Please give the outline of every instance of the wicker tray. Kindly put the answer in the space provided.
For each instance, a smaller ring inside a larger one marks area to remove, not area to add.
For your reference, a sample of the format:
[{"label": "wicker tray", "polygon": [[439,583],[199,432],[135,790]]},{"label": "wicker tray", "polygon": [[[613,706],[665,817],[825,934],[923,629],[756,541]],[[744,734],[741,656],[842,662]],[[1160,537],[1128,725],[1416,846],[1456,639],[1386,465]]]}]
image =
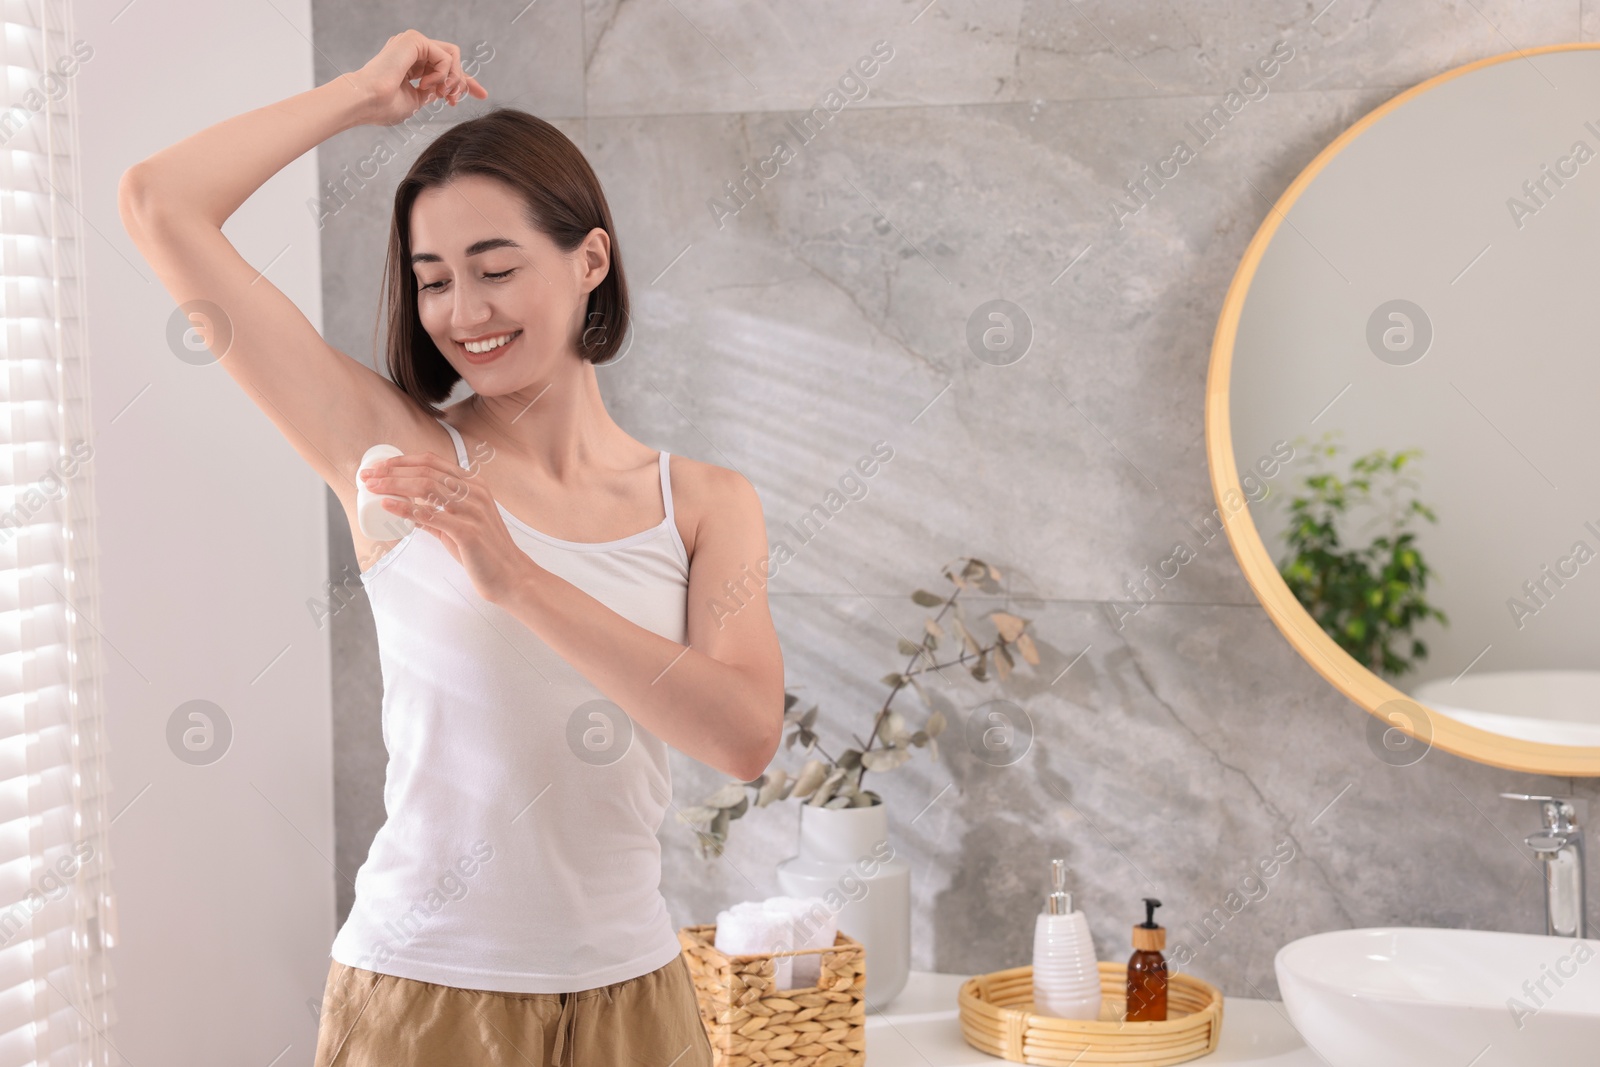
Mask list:
[{"label": "wicker tray", "polygon": [[1120,964],[1099,961],[1102,1001],[1099,1020],[1071,1020],[1032,1013],[1032,966],[1025,966],[974,976],[961,985],[958,994],[960,1024],[965,1040],[980,1051],[1014,1062],[1055,1067],[1097,1064],[1157,1067],[1185,1062],[1217,1050],[1223,1014],[1223,995],[1213,985],[1182,973],[1168,975],[1168,1020],[1151,1022],[1126,1022],[1126,967]]},{"label": "wicker tray", "polygon": [[[714,947],[715,924],[680,927],[678,935],[694,984],[699,1010],[713,1050],[715,1067],[758,1067],[777,1063],[790,1067],[865,1067],[865,947],[858,941],[838,932],[833,947],[765,954],[727,955]],[[775,989],[775,958],[820,955],[820,978],[816,987]]]}]

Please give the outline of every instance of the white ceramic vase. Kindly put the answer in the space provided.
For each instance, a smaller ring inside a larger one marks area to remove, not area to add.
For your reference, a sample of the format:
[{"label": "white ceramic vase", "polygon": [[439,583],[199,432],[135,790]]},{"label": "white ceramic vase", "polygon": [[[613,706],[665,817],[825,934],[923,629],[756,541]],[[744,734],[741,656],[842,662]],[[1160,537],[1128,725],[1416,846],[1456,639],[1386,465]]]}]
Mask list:
[{"label": "white ceramic vase", "polygon": [[910,869],[908,861],[898,856],[890,842],[886,804],[833,809],[807,804],[800,804],[799,854],[777,865],[778,880],[784,894],[797,897],[820,896],[835,915],[839,931],[862,943],[865,949],[865,997],[868,1011],[883,1009],[905,986],[910,970]]}]

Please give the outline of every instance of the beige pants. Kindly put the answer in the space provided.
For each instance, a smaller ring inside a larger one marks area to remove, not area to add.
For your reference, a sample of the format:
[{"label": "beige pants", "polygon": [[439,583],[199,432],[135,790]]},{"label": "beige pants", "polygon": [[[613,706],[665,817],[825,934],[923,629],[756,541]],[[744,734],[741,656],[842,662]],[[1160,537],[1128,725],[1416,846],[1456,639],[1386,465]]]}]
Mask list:
[{"label": "beige pants", "polygon": [[314,1067],[486,1067],[491,1064],[524,1067],[711,1067],[714,1057],[700,1016],[687,963],[681,955],[663,967],[632,979],[572,993],[528,994],[485,991],[414,981],[332,962],[326,985]]}]

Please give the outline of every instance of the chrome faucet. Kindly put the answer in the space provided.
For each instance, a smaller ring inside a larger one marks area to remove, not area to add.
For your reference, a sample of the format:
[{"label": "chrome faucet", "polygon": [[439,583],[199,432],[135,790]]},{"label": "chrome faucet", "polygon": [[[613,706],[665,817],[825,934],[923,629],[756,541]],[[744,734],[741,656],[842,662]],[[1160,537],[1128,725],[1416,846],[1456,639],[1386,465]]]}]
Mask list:
[{"label": "chrome faucet", "polygon": [[1502,792],[1501,797],[1538,802],[1541,806],[1544,829],[1524,839],[1544,866],[1546,931],[1547,935],[1586,938],[1585,853],[1582,828],[1578,825],[1574,798]]}]

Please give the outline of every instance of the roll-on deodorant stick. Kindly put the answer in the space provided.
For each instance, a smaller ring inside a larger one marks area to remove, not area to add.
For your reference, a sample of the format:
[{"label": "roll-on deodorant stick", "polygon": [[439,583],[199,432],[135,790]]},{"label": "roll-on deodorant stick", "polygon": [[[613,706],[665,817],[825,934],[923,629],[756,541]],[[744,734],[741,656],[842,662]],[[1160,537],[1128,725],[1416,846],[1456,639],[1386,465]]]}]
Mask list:
[{"label": "roll-on deodorant stick", "polygon": [[364,536],[375,541],[396,540],[405,536],[415,527],[413,521],[385,510],[382,502],[387,498],[410,504],[409,498],[373,493],[359,476],[359,471],[380,460],[405,454],[400,448],[389,444],[377,444],[368,449],[362,456],[358,469],[358,483],[356,508],[359,526]]}]

